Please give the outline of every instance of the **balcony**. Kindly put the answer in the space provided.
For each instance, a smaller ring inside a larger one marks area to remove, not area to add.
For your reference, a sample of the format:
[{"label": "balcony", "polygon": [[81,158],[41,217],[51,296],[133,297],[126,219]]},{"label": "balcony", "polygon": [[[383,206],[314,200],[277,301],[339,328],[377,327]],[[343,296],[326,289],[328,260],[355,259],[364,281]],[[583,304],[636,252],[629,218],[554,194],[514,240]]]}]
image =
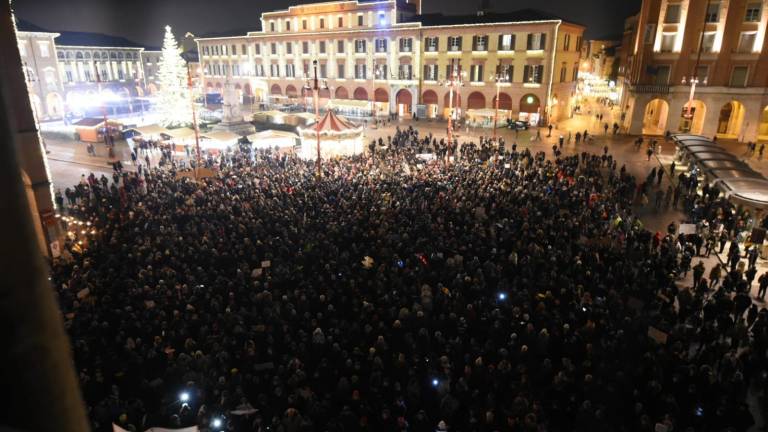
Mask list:
[{"label": "balcony", "polygon": [[665,84],[636,84],[638,85],[631,86],[630,89],[631,92],[637,94],[669,94],[670,90],[670,86]]}]

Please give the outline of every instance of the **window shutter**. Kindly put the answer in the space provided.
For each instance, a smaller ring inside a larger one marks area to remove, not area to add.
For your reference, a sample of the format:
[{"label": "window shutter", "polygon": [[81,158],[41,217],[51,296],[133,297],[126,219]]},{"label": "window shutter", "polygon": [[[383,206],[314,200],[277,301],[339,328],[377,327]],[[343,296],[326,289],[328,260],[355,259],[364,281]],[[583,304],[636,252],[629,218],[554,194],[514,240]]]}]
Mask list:
[{"label": "window shutter", "polygon": [[502,34],[501,33],[498,37],[497,50],[502,50],[503,40],[504,35]]},{"label": "window shutter", "polygon": [[472,43],[472,49],[473,51],[477,49],[478,41],[478,36],[473,36]]},{"label": "window shutter", "polygon": [[[530,70],[530,66],[529,65],[525,65],[524,68],[524,77],[523,82],[526,83],[529,81]],[[529,37],[529,43],[530,41],[530,35]]]},{"label": "window shutter", "polygon": [[527,37],[527,50],[531,50],[532,48],[532,34],[528,34]]},{"label": "window shutter", "polygon": [[546,49],[546,33],[542,33],[541,36],[539,49],[543,49],[542,50]]},{"label": "window shutter", "polygon": [[483,70],[483,65],[481,64],[482,65],[478,65],[478,74],[477,81],[482,82],[484,81]]}]

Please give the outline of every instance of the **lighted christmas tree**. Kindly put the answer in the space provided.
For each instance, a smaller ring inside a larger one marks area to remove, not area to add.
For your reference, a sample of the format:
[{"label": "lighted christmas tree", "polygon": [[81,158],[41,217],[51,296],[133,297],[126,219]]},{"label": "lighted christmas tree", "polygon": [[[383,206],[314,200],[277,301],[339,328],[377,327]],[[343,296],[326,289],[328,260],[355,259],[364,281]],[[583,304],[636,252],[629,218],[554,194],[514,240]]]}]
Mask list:
[{"label": "lighted christmas tree", "polygon": [[186,125],[192,122],[190,99],[190,94],[187,83],[187,66],[181,56],[181,51],[173,34],[170,26],[166,26],[161,58],[159,62],[158,76],[160,87],[158,93],[157,108],[161,116],[161,122],[165,127]]}]

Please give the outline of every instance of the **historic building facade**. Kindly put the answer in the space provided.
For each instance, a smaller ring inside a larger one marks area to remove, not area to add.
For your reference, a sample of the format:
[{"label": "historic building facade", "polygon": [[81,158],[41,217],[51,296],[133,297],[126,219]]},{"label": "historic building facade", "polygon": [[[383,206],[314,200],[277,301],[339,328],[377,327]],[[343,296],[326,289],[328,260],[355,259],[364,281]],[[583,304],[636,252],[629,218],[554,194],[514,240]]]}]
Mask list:
[{"label": "historic building facade", "polygon": [[[569,116],[579,63],[583,27],[534,11],[522,11],[509,14],[480,13],[475,16],[421,15],[421,2],[398,0],[361,2],[353,0],[292,6],[286,10],[262,13],[261,29],[241,36],[197,39],[204,86],[208,93],[220,92],[228,79],[242,95],[263,102],[304,101],[303,90],[312,71],[314,61],[318,62],[318,74],[325,84],[320,92],[321,104],[343,105],[347,101],[371,101],[378,115],[389,113],[404,115],[421,111],[420,115],[432,118],[449,116],[450,105],[459,110],[485,110],[494,108],[497,91],[495,76],[510,77],[499,82],[499,107],[507,117],[537,119],[549,115],[555,121]],[[463,83],[451,96],[447,83],[452,75],[461,76]]]},{"label": "historic building facade", "polygon": [[106,92],[112,105],[121,104],[132,110],[137,99],[157,91],[156,74],[161,52],[147,49],[126,39],[94,33],[66,32],[57,33],[45,30],[23,21],[17,21],[16,32],[20,54],[24,67],[33,110],[39,121],[60,119],[68,112],[77,112],[94,103],[94,97],[99,91]]},{"label": "historic building facade", "polygon": [[[625,26],[620,72],[625,89],[622,104],[624,115],[623,125],[630,133],[659,135],[667,132],[689,131],[693,133],[745,141],[768,139],[768,47],[765,42],[768,19],[768,1],[762,0],[644,0],[639,14],[628,19]],[[693,99],[689,105],[692,81],[696,83]]]}]

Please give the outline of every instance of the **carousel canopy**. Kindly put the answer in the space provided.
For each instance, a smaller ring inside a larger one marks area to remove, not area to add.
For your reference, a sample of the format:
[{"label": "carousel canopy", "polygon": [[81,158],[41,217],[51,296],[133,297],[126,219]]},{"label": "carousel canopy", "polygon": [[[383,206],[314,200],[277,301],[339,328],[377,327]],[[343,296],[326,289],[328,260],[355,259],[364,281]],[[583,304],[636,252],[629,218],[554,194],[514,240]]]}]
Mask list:
[{"label": "carousel canopy", "polygon": [[306,129],[302,129],[302,134],[315,134],[319,129],[320,135],[332,135],[355,134],[359,134],[362,130],[362,128],[355,125],[341,116],[336,115],[333,111],[329,110],[320,120],[316,125]]}]

